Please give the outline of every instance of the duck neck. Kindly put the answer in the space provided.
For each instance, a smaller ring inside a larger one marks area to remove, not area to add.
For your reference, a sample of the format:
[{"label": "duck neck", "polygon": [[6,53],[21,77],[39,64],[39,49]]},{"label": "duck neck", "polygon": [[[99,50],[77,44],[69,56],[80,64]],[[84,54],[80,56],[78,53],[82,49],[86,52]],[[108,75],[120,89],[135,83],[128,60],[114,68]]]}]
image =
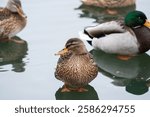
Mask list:
[{"label": "duck neck", "polygon": [[76,50],[75,55],[84,55],[88,53],[87,49],[84,47],[80,47]]}]

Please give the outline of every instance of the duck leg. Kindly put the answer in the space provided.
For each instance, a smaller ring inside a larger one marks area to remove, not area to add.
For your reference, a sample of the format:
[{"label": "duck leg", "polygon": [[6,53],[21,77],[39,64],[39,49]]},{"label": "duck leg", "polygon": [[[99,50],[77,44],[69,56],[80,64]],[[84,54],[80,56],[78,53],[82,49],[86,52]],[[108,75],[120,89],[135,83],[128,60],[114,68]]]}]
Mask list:
[{"label": "duck leg", "polygon": [[81,87],[75,88],[69,87],[68,89],[71,91],[80,92],[84,92],[89,91],[85,88]]},{"label": "duck leg", "polygon": [[111,15],[115,15],[118,14],[117,10],[109,9],[107,9],[106,12]]},{"label": "duck leg", "polygon": [[20,44],[24,44],[26,42],[22,40],[18,40],[11,38],[9,38],[9,41],[16,42],[14,43]]},{"label": "duck leg", "polygon": [[88,90],[82,87],[79,88],[75,91],[80,92],[87,92]]},{"label": "duck leg", "polygon": [[88,90],[82,87],[80,87],[73,90],[79,92],[84,92],[88,91]]},{"label": "duck leg", "polygon": [[68,85],[64,84],[61,90],[61,92],[70,92],[71,90],[66,86]]},{"label": "duck leg", "polygon": [[132,58],[132,56],[122,55],[118,55],[117,57],[118,59],[126,61]]},{"label": "duck leg", "polygon": [[68,84],[64,84],[61,90],[61,92],[69,92],[73,91],[80,92],[87,92],[88,90],[87,89],[82,87],[76,88],[71,88],[66,85]]}]

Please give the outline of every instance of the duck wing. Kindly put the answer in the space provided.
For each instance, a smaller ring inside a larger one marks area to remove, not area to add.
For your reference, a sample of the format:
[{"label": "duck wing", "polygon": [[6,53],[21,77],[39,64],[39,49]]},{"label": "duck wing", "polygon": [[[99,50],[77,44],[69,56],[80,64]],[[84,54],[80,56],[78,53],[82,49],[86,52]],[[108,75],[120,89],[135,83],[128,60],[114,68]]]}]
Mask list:
[{"label": "duck wing", "polygon": [[[0,36],[2,36],[4,29],[4,24],[5,24],[7,20],[6,19],[10,16],[6,14],[5,15],[5,11],[4,8],[0,8]],[[5,20],[6,20],[6,21],[5,22]]]},{"label": "duck wing", "polygon": [[9,11],[4,8],[0,8],[0,26],[2,22],[7,19],[11,17],[9,16],[11,16]]},{"label": "duck wing", "polygon": [[109,22],[103,23],[96,26],[94,26],[86,27],[84,30],[84,34],[88,35],[90,38],[99,38],[104,36],[107,35],[114,33],[124,33],[126,30],[125,25],[120,21],[111,21]]}]

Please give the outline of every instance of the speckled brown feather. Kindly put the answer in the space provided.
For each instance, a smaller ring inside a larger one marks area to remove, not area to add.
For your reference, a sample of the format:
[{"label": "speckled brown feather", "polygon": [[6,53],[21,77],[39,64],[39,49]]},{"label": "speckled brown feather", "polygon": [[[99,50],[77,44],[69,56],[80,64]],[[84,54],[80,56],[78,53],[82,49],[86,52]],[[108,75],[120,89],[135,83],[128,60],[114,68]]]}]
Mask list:
[{"label": "speckled brown feather", "polygon": [[5,38],[10,38],[14,36],[24,28],[26,24],[26,18],[21,17],[18,13],[13,13],[9,10],[6,8],[0,8],[0,39]]},{"label": "speckled brown feather", "polygon": [[98,68],[92,57],[93,56],[89,53],[88,52],[81,54],[77,55],[72,53],[68,53],[65,55],[60,57],[59,59],[55,73],[55,77],[59,80],[60,80],[73,87],[81,87],[87,85],[89,83],[97,76],[98,72]]},{"label": "speckled brown feather", "polygon": [[96,6],[101,7],[106,7],[110,8],[117,7],[123,7],[133,5],[135,4],[135,0],[80,0],[84,3],[83,4]]}]

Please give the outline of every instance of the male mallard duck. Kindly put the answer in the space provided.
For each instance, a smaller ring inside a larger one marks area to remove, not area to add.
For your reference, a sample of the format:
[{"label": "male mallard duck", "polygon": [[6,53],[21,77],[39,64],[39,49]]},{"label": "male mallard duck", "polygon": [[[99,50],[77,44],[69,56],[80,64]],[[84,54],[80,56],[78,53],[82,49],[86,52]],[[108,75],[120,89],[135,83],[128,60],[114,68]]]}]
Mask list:
[{"label": "male mallard duck", "polygon": [[[118,21],[114,21],[106,22],[96,26],[90,27],[88,27],[84,29],[84,33],[80,33],[81,38],[84,39],[85,39],[90,42],[92,46],[96,49],[99,49],[107,53],[111,53],[120,55],[124,55],[131,56],[148,51],[150,48],[150,31],[149,26],[150,28],[150,23],[144,13],[140,11],[131,11],[133,12],[129,12],[125,18],[124,23],[122,23]],[[121,59],[125,59],[126,58],[125,56]]]},{"label": "male mallard duck", "polygon": [[10,38],[14,36],[24,28],[26,24],[26,16],[23,11],[22,8],[20,0],[9,0],[5,8],[0,8],[0,40],[5,39],[12,39]]},{"label": "male mallard duck", "polygon": [[89,83],[97,76],[98,72],[98,68],[92,57],[92,56],[87,50],[84,44],[80,39],[76,38],[72,38],[67,41],[67,42],[64,49],[58,52],[56,55],[60,55],[55,73],[55,77],[59,80],[63,81],[65,84],[62,90],[62,92],[68,92],[71,90],[76,90],[80,92],[87,91],[87,90],[82,87],[86,86]]},{"label": "male mallard duck", "polygon": [[113,8],[120,7],[124,7],[134,5],[136,0],[80,0],[84,3],[82,4],[95,6],[102,7]]}]

